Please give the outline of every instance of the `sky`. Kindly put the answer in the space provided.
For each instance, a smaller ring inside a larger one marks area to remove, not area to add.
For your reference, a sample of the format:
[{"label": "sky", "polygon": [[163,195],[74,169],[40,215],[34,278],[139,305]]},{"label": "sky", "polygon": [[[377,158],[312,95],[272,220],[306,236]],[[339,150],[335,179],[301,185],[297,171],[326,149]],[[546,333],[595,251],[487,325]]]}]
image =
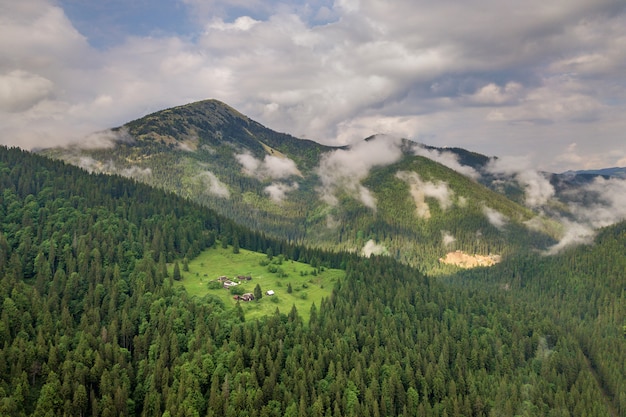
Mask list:
[{"label": "sky", "polygon": [[539,169],[555,172],[626,165],[626,3],[622,0],[401,0],[313,0],[289,1],[231,0],[0,0],[0,143],[29,149],[77,142],[92,132],[118,126],[155,111],[208,98],[219,99],[269,128],[330,145],[352,144],[377,132],[435,146],[461,147],[490,156],[527,158]]}]

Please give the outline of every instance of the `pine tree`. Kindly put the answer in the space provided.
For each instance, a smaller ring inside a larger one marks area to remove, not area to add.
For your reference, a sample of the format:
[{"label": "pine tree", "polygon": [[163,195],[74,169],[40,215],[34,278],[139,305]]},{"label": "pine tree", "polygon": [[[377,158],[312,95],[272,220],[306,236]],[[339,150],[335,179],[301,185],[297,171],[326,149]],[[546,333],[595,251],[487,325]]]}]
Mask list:
[{"label": "pine tree", "polygon": [[176,261],[174,265],[173,275],[173,279],[177,281],[180,281],[182,278],[178,261]]}]

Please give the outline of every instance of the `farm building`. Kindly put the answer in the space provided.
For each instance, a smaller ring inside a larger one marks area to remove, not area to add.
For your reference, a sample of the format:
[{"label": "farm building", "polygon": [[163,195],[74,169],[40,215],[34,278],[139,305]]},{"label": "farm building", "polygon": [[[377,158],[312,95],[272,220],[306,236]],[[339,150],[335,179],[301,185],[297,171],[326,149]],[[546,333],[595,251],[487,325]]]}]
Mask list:
[{"label": "farm building", "polygon": [[223,282],[223,288],[228,289],[235,286],[239,285],[238,283],[228,280],[224,281]]},{"label": "farm building", "polygon": [[235,300],[242,301],[250,301],[254,300],[254,295],[251,293],[246,293],[242,295],[237,295],[233,296],[234,301]]},{"label": "farm building", "polygon": [[246,301],[250,301],[254,300],[254,295],[251,293],[246,293],[241,296],[240,295],[240,300]]}]

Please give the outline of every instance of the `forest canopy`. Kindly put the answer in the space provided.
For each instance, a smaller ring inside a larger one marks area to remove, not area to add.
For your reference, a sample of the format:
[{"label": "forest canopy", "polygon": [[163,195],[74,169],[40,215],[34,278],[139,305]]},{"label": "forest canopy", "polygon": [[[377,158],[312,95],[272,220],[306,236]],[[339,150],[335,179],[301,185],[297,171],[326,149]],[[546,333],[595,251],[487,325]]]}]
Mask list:
[{"label": "forest canopy", "polygon": [[[327,252],[286,243],[243,228],[186,199],[116,176],[89,174],[77,168],[16,149],[0,149],[0,416],[353,416],[624,415],[626,407],[624,320],[624,224],[603,232],[594,248],[584,247],[556,258],[523,257],[504,262],[489,270],[467,271],[446,280],[429,277],[388,257],[361,258],[353,254]],[[174,286],[166,265],[193,257],[219,240],[237,244],[242,248],[347,270],[328,298],[311,308],[309,322],[304,322],[296,308],[248,321],[240,308],[228,309],[217,299],[190,297],[182,287]]]}]

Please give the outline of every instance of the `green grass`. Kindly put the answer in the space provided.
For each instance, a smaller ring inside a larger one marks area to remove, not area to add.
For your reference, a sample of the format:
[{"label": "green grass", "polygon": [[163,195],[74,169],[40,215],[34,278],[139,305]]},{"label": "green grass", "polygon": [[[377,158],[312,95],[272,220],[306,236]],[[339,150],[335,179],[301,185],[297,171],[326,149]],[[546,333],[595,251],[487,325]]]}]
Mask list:
[{"label": "green grass", "polygon": [[[183,279],[174,285],[182,285],[190,295],[202,298],[209,294],[219,297],[228,306],[235,307],[237,303],[228,289],[209,289],[209,282],[214,281],[221,276],[226,276],[231,280],[240,275],[253,277],[251,281],[241,281],[240,286],[247,292],[253,293],[255,286],[259,284],[263,293],[262,299],[249,302],[240,302],[247,319],[273,314],[277,307],[281,313],[288,314],[294,304],[305,322],[308,322],[311,307],[314,302],[319,309],[322,298],[329,296],[337,280],[345,277],[345,271],[336,269],[323,269],[313,276],[315,269],[308,264],[290,260],[284,260],[281,265],[273,263],[276,267],[281,268],[285,276],[270,272],[267,265],[263,266],[260,262],[267,262],[269,258],[264,254],[241,249],[238,254],[233,253],[232,247],[225,248],[215,247],[204,251],[197,257],[188,262],[189,272],[183,271],[183,264],[179,262]],[[269,289],[275,292],[274,296],[264,295]],[[169,266],[169,273],[173,274],[173,265]],[[288,293],[288,283],[292,288],[292,294]],[[280,258],[276,256],[272,259],[276,261]]]}]

